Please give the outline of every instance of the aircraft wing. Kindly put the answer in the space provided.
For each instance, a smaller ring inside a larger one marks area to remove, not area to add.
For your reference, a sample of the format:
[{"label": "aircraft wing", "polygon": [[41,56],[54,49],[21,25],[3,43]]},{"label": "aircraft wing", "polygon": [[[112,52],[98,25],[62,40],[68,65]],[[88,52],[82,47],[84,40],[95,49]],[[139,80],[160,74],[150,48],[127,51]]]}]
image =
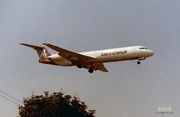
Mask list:
[{"label": "aircraft wing", "polygon": [[80,62],[78,61],[82,62],[93,59],[95,59],[95,57],[86,56],[78,53],[67,50],[54,45],[47,43],[43,43],[43,44],[52,49],[58,52],[59,55],[64,58],[71,62]]},{"label": "aircraft wing", "polygon": [[84,66],[84,68],[89,69],[89,64],[92,64],[93,68],[93,70],[99,70],[103,72],[108,72],[108,71],[103,64],[104,63],[92,63],[94,64],[86,62],[89,60],[96,59],[95,57],[86,56],[78,53],[67,50],[51,44],[47,43],[43,43],[43,44],[52,49],[58,52],[59,55],[64,58],[71,62],[75,62],[74,63],[80,62],[85,63]]},{"label": "aircraft wing", "polygon": [[94,63],[93,65],[95,68],[95,70],[99,70],[103,72],[108,72],[108,71],[103,64],[104,63]]}]

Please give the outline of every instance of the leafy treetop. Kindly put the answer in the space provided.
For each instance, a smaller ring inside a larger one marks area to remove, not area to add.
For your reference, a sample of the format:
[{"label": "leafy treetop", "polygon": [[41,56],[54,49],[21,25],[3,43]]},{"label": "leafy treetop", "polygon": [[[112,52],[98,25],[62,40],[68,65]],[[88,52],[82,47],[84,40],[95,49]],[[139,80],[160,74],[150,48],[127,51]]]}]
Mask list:
[{"label": "leafy treetop", "polygon": [[20,117],[95,117],[94,114],[95,114],[95,110],[88,110],[87,112],[87,105],[78,98],[76,96],[72,97],[69,95],[65,95],[62,91],[58,92],[53,92],[55,93],[50,94],[46,91],[45,90],[45,95],[35,95],[37,96],[32,95],[31,98],[28,98],[24,99],[24,106],[19,106],[19,113]]}]

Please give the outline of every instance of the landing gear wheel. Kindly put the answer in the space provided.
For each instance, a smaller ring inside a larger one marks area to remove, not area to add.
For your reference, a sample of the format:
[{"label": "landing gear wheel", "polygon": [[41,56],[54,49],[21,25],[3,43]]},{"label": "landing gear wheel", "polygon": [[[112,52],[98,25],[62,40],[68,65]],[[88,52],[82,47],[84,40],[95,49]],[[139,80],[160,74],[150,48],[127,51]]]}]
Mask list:
[{"label": "landing gear wheel", "polygon": [[81,64],[77,64],[78,69],[79,68],[82,68],[82,65]]},{"label": "landing gear wheel", "polygon": [[137,64],[140,65],[140,61],[138,61]]},{"label": "landing gear wheel", "polygon": [[93,73],[93,69],[90,68],[88,71],[89,73]]}]

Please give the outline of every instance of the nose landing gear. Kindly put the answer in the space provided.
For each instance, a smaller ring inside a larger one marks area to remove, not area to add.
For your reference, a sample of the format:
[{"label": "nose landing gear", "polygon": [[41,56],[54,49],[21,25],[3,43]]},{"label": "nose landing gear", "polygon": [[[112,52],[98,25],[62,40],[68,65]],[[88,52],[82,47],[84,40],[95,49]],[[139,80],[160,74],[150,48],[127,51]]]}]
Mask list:
[{"label": "nose landing gear", "polygon": [[138,61],[137,64],[140,65],[140,61]]},{"label": "nose landing gear", "polygon": [[147,58],[144,57],[140,57],[142,58],[138,58],[137,64],[140,65],[141,63],[140,62],[141,60],[145,60]]}]

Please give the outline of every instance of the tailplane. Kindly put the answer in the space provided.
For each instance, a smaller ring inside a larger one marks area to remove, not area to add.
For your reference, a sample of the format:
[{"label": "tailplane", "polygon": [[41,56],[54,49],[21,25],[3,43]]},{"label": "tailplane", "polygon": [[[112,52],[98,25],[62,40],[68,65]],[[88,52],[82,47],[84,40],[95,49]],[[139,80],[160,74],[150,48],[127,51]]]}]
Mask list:
[{"label": "tailplane", "polygon": [[49,63],[52,62],[48,59],[48,55],[49,57],[51,55],[47,49],[43,46],[41,47],[42,46],[37,46],[23,43],[19,43],[22,45],[35,49],[40,59],[39,60],[40,63]]}]

